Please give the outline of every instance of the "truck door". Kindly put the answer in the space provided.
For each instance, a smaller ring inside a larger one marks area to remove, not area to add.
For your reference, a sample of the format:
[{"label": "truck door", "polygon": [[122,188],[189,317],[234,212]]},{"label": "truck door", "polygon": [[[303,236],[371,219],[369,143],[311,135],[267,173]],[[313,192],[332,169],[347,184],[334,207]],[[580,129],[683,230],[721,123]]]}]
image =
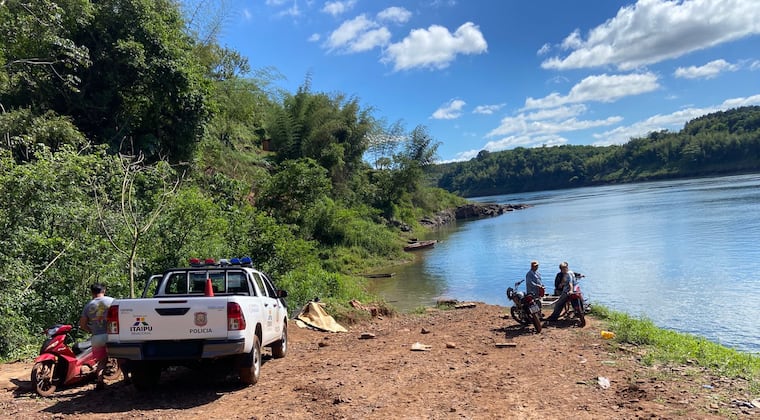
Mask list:
[{"label": "truck door", "polygon": [[262,324],[262,340],[264,344],[268,344],[280,337],[281,327],[277,321],[279,316],[279,302],[275,296],[270,296],[270,292],[266,286],[265,279],[259,272],[253,272],[252,276],[256,285],[260,292],[260,298],[263,303]]}]

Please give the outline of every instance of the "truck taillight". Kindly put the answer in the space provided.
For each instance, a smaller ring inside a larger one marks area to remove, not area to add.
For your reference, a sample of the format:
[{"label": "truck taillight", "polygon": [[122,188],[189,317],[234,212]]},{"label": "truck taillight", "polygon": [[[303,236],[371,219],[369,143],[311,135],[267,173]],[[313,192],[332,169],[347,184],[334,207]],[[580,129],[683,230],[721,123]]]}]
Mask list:
[{"label": "truck taillight", "polygon": [[119,334],[119,322],[118,318],[119,310],[119,305],[111,305],[108,309],[107,313],[106,324],[106,328],[107,334]]},{"label": "truck taillight", "polygon": [[239,304],[235,302],[228,302],[227,309],[228,331],[246,330],[246,323],[243,312]]}]

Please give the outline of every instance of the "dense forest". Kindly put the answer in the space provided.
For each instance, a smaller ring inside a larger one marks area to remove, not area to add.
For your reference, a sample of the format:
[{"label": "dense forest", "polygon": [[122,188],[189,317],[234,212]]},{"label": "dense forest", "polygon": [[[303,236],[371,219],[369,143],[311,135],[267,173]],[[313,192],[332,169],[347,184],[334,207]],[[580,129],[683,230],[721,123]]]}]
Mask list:
[{"label": "dense forest", "polygon": [[522,148],[499,152],[482,151],[470,161],[439,165],[430,171],[439,187],[466,197],[577,187],[593,185],[760,171],[760,106],[739,108],[707,115],[688,122],[677,134],[666,131],[652,132],[647,137],[632,139],[623,145],[598,147],[569,145],[528,149]]},{"label": "dense forest", "polygon": [[311,91],[309,74],[297,92],[285,92],[275,86],[280,77],[274,68],[252,69],[246,57],[215,42],[225,17],[221,2],[160,0],[4,0],[0,5],[0,227],[0,361],[29,356],[39,349],[41,331],[57,322],[75,323],[95,281],[107,284],[109,295],[122,298],[139,295],[146,278],[169,267],[186,265],[189,257],[220,258],[251,256],[257,267],[271,274],[278,287],[288,290],[291,310],[318,296],[335,311],[347,310],[349,299],[370,299],[358,274],[392,260],[403,260],[404,235],[414,235],[419,217],[465,200],[423,183],[425,169],[435,161],[437,144],[422,125],[408,131],[399,123],[387,124],[356,98]]}]

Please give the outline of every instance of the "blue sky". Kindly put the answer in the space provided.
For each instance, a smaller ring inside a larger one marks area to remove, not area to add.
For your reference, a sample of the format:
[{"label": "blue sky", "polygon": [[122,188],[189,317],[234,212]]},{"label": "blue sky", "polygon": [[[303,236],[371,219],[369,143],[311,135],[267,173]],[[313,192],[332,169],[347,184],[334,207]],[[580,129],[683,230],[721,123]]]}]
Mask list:
[{"label": "blue sky", "polygon": [[230,4],[219,42],[244,54],[253,68],[274,67],[285,77],[276,84],[293,94],[310,74],[313,92],[341,93],[358,98],[363,107],[372,107],[374,116],[392,123],[401,120],[409,132],[417,125],[426,125],[429,134],[439,143],[439,161],[468,160],[480,151],[573,144],[616,145],[657,130],[679,131],[688,120],[712,112],[748,105],[760,105],[760,0],[649,0],[629,1],[595,0],[574,1],[564,0],[427,0],[405,1],[366,0],[323,1],[309,0],[234,0]]}]

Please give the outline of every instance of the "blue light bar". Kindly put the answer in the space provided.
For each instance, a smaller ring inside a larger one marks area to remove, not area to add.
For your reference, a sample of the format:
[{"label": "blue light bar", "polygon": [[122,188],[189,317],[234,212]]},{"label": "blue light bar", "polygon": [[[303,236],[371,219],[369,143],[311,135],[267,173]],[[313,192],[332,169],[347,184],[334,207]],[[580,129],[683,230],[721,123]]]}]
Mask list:
[{"label": "blue light bar", "polygon": [[241,261],[241,265],[247,265],[252,266],[252,261],[251,257],[246,257],[248,256],[241,258],[240,263]]}]

